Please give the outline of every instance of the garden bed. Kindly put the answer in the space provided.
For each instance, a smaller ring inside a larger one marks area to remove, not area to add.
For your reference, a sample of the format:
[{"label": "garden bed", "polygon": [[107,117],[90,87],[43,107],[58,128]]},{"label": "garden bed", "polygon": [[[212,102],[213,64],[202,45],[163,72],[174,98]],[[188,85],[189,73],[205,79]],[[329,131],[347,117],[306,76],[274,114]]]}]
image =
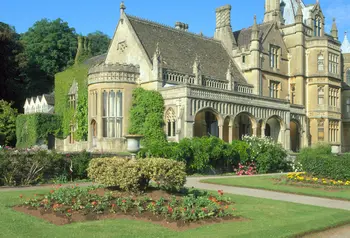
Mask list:
[{"label": "garden bed", "polygon": [[196,191],[184,193],[170,193],[160,190],[152,188],[145,193],[137,194],[119,191],[112,188],[87,188],[72,187],[68,188],[59,188],[51,191],[47,194],[37,194],[32,198],[26,198],[21,196],[23,203],[14,207],[14,210],[28,214],[45,220],[56,225],[63,225],[78,222],[112,219],[129,219],[149,222],[179,231],[196,228],[205,225],[226,222],[237,222],[247,220],[236,215],[234,204],[230,199],[223,195],[223,191],[218,191],[217,195]]}]

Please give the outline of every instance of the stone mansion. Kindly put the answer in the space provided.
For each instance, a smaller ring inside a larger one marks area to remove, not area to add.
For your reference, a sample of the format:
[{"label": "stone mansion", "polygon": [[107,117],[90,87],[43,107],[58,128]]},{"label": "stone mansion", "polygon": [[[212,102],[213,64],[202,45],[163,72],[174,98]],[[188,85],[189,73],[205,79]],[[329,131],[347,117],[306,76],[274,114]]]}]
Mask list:
[{"label": "stone mansion", "polygon": [[268,136],[281,143],[285,149],[296,152],[301,148],[321,142],[330,143],[334,152],[350,151],[350,69],[350,45],[346,38],[343,47],[338,38],[338,32],[335,19],[330,33],[325,32],[325,19],[319,2],[309,5],[297,0],[265,0],[265,13],[263,22],[259,23],[252,17],[251,26],[237,31],[231,27],[231,5],[216,8],[216,27],[213,38],[189,32],[189,24],[176,22],[173,28],[151,21],[128,15],[123,2],[120,7],[120,19],[108,51],[103,60],[90,68],[88,75],[88,109],[89,135],[86,149],[116,152],[125,151],[126,145],[124,137],[128,132],[132,90],[137,87],[160,91],[165,101],[164,121],[166,133],[169,141],[178,141],[186,137],[216,136],[228,142],[240,139],[245,135]]}]

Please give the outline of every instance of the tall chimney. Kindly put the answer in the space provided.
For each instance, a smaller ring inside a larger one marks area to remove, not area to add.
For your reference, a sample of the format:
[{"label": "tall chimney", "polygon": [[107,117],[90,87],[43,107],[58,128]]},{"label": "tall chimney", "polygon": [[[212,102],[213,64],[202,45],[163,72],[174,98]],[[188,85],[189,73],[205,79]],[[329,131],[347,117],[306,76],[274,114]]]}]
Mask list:
[{"label": "tall chimney", "polygon": [[231,53],[236,42],[233,36],[233,32],[231,26],[231,5],[226,5],[216,9],[216,30],[214,36],[214,38],[221,41],[227,50]]}]

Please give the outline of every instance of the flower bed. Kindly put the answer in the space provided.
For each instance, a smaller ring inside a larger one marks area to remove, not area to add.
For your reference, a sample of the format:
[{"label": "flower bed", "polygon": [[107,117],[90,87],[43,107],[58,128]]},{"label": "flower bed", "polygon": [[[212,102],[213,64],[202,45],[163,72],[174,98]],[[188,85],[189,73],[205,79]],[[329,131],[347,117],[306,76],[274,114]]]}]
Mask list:
[{"label": "flower bed", "polygon": [[[51,215],[50,221],[55,223],[53,216],[61,218],[59,223],[60,225],[78,221],[89,220],[98,220],[116,217],[112,215],[127,215],[132,217],[147,218],[150,220],[165,221],[168,223],[185,224],[200,221],[213,221],[213,219],[230,220],[238,220],[235,216],[235,210],[232,206],[233,202],[228,198],[223,195],[223,191],[219,190],[217,195],[195,192],[184,195],[180,194],[169,194],[163,191],[157,190],[141,195],[137,195],[125,192],[117,192],[100,188],[98,189],[92,187],[88,188],[82,188],[75,186],[68,188],[60,188],[52,190],[47,194],[40,195],[36,195],[32,198],[27,198],[21,197],[23,203],[14,209],[31,214],[34,210],[39,211],[43,218],[49,214]],[[153,196],[155,191],[159,195]],[[64,217],[65,222],[61,222]]]},{"label": "flower bed", "polygon": [[350,186],[350,181],[336,180],[328,179],[324,178],[320,178],[308,175],[307,173],[303,172],[298,172],[294,173],[288,173],[287,176],[287,181],[296,182],[300,182],[304,183],[321,185],[334,186]]}]

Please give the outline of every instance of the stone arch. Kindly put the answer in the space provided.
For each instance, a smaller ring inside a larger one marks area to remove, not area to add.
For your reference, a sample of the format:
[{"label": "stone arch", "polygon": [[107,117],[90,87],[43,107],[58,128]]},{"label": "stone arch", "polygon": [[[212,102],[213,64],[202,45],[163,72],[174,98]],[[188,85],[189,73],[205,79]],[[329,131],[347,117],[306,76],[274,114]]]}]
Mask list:
[{"label": "stone arch", "polygon": [[169,137],[175,137],[176,133],[176,117],[175,110],[171,107],[169,107],[166,112],[165,114],[166,134]]},{"label": "stone arch", "polygon": [[219,137],[219,126],[223,125],[223,119],[219,112],[210,107],[206,107],[197,111],[195,115],[195,119],[193,135],[194,137],[213,136]]},{"label": "stone arch", "polygon": [[264,134],[265,136],[270,137],[275,141],[281,143],[283,143],[283,139],[285,127],[285,125],[284,121],[280,116],[276,115],[272,115],[263,122],[262,130],[263,128],[264,130]]},{"label": "stone arch", "polygon": [[97,145],[97,123],[95,119],[91,120],[90,126],[91,130],[91,135],[92,147],[96,147]]},{"label": "stone arch", "polygon": [[232,133],[230,136],[230,130],[232,130],[233,120],[234,119],[230,116],[228,115],[224,118],[223,125],[223,140],[226,142],[231,142],[232,140]]},{"label": "stone arch", "polygon": [[236,140],[241,140],[244,135],[248,135],[250,136],[254,134],[253,130],[256,128],[256,120],[254,116],[250,113],[245,111],[242,111],[235,116],[233,120],[233,139]]}]

